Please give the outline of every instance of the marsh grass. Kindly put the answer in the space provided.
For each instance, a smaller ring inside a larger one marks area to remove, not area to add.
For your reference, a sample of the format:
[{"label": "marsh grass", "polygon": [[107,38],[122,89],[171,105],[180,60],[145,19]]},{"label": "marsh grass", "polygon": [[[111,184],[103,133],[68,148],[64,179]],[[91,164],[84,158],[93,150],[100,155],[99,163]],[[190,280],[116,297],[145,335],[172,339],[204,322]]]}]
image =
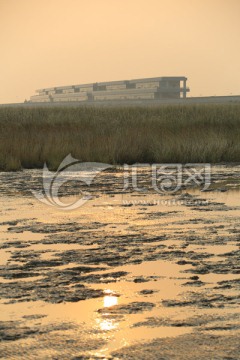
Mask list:
[{"label": "marsh grass", "polygon": [[115,164],[132,163],[166,163],[209,162],[213,163],[224,162],[240,162],[240,105],[236,104],[228,105],[181,105],[154,107],[129,107],[123,108],[97,107],[56,107],[14,108],[8,107],[0,108],[0,169],[8,171],[24,168],[41,168],[45,161],[52,170],[56,169],[65,156],[69,154],[82,161],[91,161]]}]

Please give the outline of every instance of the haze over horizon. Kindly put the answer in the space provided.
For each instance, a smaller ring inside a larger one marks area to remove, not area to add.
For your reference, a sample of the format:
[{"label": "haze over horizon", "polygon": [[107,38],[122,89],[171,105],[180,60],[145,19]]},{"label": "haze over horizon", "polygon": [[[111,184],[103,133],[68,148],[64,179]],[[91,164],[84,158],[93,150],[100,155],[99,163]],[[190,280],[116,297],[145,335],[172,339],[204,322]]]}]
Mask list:
[{"label": "haze over horizon", "polygon": [[43,0],[39,1],[25,0],[0,0],[0,32],[1,46],[0,69],[0,103],[21,102],[33,95],[36,89],[55,86],[161,76],[188,76],[189,96],[199,96],[240,94],[240,49],[239,45],[240,31],[240,0],[171,0],[167,2],[160,0],[87,0]]}]

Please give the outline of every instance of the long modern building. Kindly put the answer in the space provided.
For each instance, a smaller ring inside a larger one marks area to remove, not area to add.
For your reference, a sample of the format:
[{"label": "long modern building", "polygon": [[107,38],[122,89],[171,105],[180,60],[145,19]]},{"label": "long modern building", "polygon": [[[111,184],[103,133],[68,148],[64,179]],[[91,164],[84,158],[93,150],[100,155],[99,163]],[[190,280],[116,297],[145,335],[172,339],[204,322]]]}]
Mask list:
[{"label": "long modern building", "polygon": [[186,77],[180,76],[182,77],[162,77],[148,78],[129,80],[105,82],[55,87],[36,90],[37,95],[31,96],[30,101],[31,103],[60,102],[88,102],[134,100],[166,99],[176,99],[185,98],[189,89],[186,84],[188,82]]}]

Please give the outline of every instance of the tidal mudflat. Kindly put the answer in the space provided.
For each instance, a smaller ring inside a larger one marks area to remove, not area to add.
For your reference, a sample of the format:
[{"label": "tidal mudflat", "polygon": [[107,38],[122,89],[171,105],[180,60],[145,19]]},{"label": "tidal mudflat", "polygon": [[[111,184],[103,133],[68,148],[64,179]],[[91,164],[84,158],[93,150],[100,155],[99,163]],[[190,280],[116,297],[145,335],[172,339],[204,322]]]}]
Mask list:
[{"label": "tidal mudflat", "polygon": [[[240,281],[239,253],[240,235],[240,166],[214,166],[212,170],[213,185],[205,193],[194,187],[186,187],[174,194],[156,194],[148,184],[147,168],[141,182],[145,190],[141,192],[132,191],[122,192],[123,173],[121,168],[104,171],[91,186],[91,198],[81,207],[73,211],[65,212],[43,204],[33,197],[29,189],[38,190],[41,186],[41,170],[28,170],[12,173],[8,172],[0,173],[0,207],[1,211],[0,238],[0,321],[0,356],[4,359],[189,359],[239,359],[240,349],[239,299]],[[79,185],[69,183],[62,189],[62,200],[68,202],[78,195]]]}]

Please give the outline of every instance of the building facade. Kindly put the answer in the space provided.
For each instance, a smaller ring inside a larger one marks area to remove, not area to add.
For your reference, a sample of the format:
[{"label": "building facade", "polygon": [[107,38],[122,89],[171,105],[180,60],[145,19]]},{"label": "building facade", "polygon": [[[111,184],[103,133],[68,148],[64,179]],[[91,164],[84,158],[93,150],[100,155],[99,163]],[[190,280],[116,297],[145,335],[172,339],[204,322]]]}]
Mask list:
[{"label": "building facade", "polygon": [[175,99],[186,98],[188,92],[190,91],[186,84],[188,78],[184,77],[156,77],[154,78],[149,78],[129,80],[83,84],[48,88],[37,90],[37,95],[31,96],[30,102],[35,103],[54,102],[88,102],[111,101],[163,99]]}]

